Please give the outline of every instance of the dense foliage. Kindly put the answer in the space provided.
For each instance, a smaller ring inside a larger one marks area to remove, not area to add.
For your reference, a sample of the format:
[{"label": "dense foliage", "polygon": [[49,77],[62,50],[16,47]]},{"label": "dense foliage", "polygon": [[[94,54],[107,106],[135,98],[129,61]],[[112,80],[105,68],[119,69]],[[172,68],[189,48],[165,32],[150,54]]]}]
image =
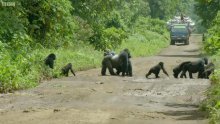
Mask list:
[{"label": "dense foliage", "polygon": [[220,22],[220,4],[219,0],[205,0],[207,1],[201,0],[196,0],[196,4],[195,6],[197,14],[202,18],[202,23],[207,29],[207,31],[204,36],[204,49],[207,54],[212,56],[212,60],[215,64],[216,65],[216,69],[211,79],[212,83],[212,85],[208,92],[208,96],[203,105],[202,108],[208,111],[210,116],[210,123],[212,124],[216,124],[220,123],[220,75],[220,65],[219,61],[220,57],[220,26],[219,28]]},{"label": "dense foliage", "polygon": [[219,28],[220,22],[220,10],[213,21],[212,20],[211,26],[208,30],[208,31],[206,35],[206,39],[204,44],[204,48],[207,53],[212,55],[220,52],[220,26]]},{"label": "dense foliage", "polygon": [[194,0],[196,1],[195,8],[196,11],[195,11],[197,15],[199,15],[202,19],[202,24],[207,28],[211,27],[210,26],[210,25],[215,18],[220,8],[220,5],[219,0]]}]

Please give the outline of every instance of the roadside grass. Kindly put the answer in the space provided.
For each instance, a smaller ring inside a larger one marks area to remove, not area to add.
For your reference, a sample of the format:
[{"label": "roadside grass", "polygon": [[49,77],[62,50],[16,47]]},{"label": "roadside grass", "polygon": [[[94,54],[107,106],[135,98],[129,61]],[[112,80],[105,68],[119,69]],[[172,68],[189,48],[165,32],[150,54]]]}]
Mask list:
[{"label": "roadside grass", "polygon": [[213,56],[212,57],[212,61],[213,59],[216,67],[215,73],[211,76],[211,86],[207,92],[207,97],[200,106],[201,110],[207,111],[209,114],[209,123],[212,124],[220,124],[220,61],[219,63],[220,57],[220,51],[219,53]]},{"label": "roadside grass", "polygon": [[123,48],[128,48],[130,50],[132,57],[141,57],[154,55],[158,53],[163,48],[167,47],[169,43],[168,43],[169,41],[167,37],[169,35],[161,35],[157,33],[149,31],[146,30],[143,34],[139,33],[136,33],[132,35],[128,38],[126,42],[123,42],[121,46],[115,51],[119,51],[125,49]]}]

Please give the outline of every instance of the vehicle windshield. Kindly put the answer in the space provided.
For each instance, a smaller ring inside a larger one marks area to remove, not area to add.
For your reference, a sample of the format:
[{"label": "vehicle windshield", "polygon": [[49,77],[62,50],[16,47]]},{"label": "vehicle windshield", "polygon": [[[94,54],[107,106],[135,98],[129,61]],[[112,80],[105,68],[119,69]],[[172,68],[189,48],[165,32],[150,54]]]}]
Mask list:
[{"label": "vehicle windshield", "polygon": [[172,28],[171,31],[173,32],[186,33],[187,31],[187,29],[185,28]]}]

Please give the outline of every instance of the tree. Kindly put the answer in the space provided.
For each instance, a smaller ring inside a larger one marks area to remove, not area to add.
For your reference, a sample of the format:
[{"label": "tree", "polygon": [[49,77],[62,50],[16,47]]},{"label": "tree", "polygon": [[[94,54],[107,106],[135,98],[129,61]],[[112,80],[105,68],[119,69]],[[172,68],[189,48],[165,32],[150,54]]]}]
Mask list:
[{"label": "tree", "polygon": [[216,16],[218,11],[220,8],[220,1],[218,0],[195,0],[196,2],[195,6],[195,10],[196,14],[200,16],[202,19],[202,23],[207,29],[210,26],[213,20]]}]

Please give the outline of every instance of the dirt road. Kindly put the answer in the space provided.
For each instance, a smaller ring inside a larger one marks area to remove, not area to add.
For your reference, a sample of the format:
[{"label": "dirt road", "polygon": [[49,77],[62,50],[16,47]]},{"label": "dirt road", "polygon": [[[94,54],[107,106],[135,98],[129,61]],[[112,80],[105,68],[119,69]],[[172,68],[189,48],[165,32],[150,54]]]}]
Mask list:
[{"label": "dirt road", "polygon": [[[208,120],[204,118],[204,114],[198,111],[198,105],[205,97],[204,93],[210,85],[209,81],[204,79],[174,79],[172,75],[172,68],[181,62],[187,60],[198,60],[199,48],[201,41],[201,35],[193,35],[190,40],[190,45],[186,46],[170,46],[162,51],[159,55],[150,57],[140,58],[132,58],[133,69],[134,77],[104,76],[100,76],[100,68],[91,70],[78,72],[76,77],[72,77],[57,79],[43,83],[37,87],[32,89],[16,92],[12,94],[4,94],[0,95],[0,124],[208,124]],[[149,68],[160,61],[164,61],[166,69],[170,75],[168,78],[165,74],[161,73],[159,79],[154,79],[154,76],[150,76],[150,79],[146,79],[145,75]]]}]

